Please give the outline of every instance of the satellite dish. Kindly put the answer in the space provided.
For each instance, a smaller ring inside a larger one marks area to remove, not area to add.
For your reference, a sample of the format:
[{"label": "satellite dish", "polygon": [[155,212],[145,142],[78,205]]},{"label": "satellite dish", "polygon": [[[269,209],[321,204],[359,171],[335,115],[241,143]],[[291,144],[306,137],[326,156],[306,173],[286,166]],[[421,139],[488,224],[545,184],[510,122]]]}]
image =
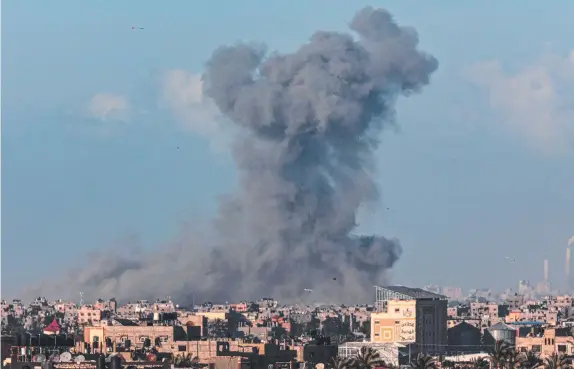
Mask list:
[{"label": "satellite dish", "polygon": [[46,356],[43,354],[38,354],[36,357],[35,361],[39,362],[43,362],[46,361]]},{"label": "satellite dish", "polygon": [[60,361],[65,362],[71,362],[72,360],[72,356],[70,352],[65,352],[60,355]]},{"label": "satellite dish", "polygon": [[79,355],[74,358],[74,360],[75,362],[80,363],[85,361],[85,357],[83,355]]}]

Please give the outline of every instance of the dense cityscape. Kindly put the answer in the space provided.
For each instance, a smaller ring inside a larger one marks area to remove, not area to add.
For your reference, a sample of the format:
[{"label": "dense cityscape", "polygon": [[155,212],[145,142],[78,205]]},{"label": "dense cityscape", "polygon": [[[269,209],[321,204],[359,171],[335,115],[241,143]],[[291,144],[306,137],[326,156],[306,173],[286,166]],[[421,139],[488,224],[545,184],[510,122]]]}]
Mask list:
[{"label": "dense cityscape", "polygon": [[490,366],[500,368],[535,368],[543,364],[551,368],[565,368],[574,352],[574,308],[572,296],[551,291],[547,280],[534,288],[526,281],[520,281],[518,289],[496,294],[486,289],[471,290],[464,297],[460,288],[452,287],[427,286],[423,289],[400,286],[374,287],[372,304],[351,306],[285,305],[272,298],[221,304],[205,303],[184,307],[169,298],[147,301],[120,302],[115,299],[99,299],[91,303],[59,300],[53,301],[40,297],[26,305],[22,300],[2,301],[2,366],[43,361],[57,363],[66,361],[80,363],[96,360],[102,354],[119,358],[123,361],[144,363],[157,362],[175,367],[214,367],[218,368],[285,367],[375,368],[380,367],[392,368],[405,366],[424,369],[435,367],[481,368]]},{"label": "dense cityscape", "polygon": [[[299,11],[264,7],[262,1],[199,6],[189,0],[171,8],[161,5],[133,17],[137,25],[120,24],[129,17],[112,6],[71,10],[70,2],[56,10],[36,10],[37,18],[23,5],[7,33],[15,35],[13,72],[15,119],[11,148],[24,158],[7,166],[15,176],[9,186],[8,257],[2,267],[1,334],[1,369],[574,369],[574,287],[571,274],[572,176],[572,163],[558,154],[555,165],[529,155],[517,155],[520,140],[503,141],[494,128],[507,125],[531,140],[544,138],[543,145],[561,152],[573,147],[571,96],[558,82],[574,77],[574,50],[564,60],[547,53],[521,74],[503,66],[495,56],[519,46],[534,50],[533,34],[567,35],[572,32],[549,30],[559,19],[543,24],[542,8],[534,11],[522,30],[510,28],[514,42],[503,42],[495,23],[514,25],[479,2],[465,10],[460,3],[443,9],[409,5],[397,13],[436,37],[420,36],[415,27],[397,22],[389,10],[365,6],[341,23],[345,2],[301,2]],[[400,131],[399,109],[410,123],[403,140],[382,148],[384,130]],[[289,51],[283,52],[245,39],[276,34],[268,42]],[[197,138],[168,131],[168,117]],[[562,25],[574,24],[561,3]],[[106,239],[125,231],[131,235],[115,243]],[[410,98],[431,87],[434,97]],[[299,34],[316,24],[318,28],[303,40]],[[514,280],[541,274],[538,281]],[[513,56],[520,62],[528,54],[522,51]],[[423,38],[433,53],[418,46]],[[548,269],[559,257],[561,268]],[[507,290],[458,286],[494,286]],[[506,10],[515,18],[516,3]],[[179,62],[199,70],[179,69]],[[484,46],[483,55],[468,56]],[[492,120],[491,129],[479,125]],[[489,98],[476,104],[480,94]]]}]

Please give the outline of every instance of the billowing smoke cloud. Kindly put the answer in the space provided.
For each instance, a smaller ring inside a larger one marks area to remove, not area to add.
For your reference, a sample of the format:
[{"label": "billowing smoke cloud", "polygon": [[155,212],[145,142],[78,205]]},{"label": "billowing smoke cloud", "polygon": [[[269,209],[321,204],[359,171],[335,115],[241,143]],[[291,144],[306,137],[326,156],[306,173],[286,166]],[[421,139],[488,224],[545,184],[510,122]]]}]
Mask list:
[{"label": "billowing smoke cloud", "polygon": [[349,26],[359,37],[333,32],[317,32],[293,54],[268,54],[262,45],[240,44],[218,48],[207,63],[204,78],[204,92],[241,131],[233,150],[239,171],[240,191],[222,201],[219,215],[213,224],[214,232],[201,240],[195,237],[183,240],[157,253],[132,253],[131,257],[108,256],[91,260],[90,267],[70,276],[66,290],[83,291],[86,295],[130,299],[170,295],[182,299],[188,299],[194,294],[197,299],[229,300],[270,296],[296,301],[308,287],[317,298],[342,301],[372,301],[373,284],[385,284],[388,271],[400,257],[401,247],[397,241],[378,236],[359,236],[354,234],[357,211],[363,203],[376,199],[377,191],[373,178],[373,153],[379,144],[378,136],[381,129],[394,120],[394,102],[399,95],[409,95],[429,83],[429,77],[438,67],[437,59],[417,50],[418,38],[414,29],[398,26],[387,11],[365,8],[357,13]]},{"label": "billowing smoke cloud", "polygon": [[228,140],[232,135],[228,132],[224,132],[224,127],[221,121],[219,112],[212,100],[205,97],[203,89],[203,82],[200,75],[195,75],[182,70],[179,69],[167,71],[162,78],[162,94],[161,103],[170,109],[177,119],[187,130],[208,140],[210,144],[210,148],[217,153],[222,153],[228,151],[229,144]]},{"label": "billowing smoke cloud", "polygon": [[105,122],[110,120],[125,121],[127,118],[129,110],[129,101],[125,96],[108,93],[98,93],[92,97],[88,104],[88,111],[91,117]]}]

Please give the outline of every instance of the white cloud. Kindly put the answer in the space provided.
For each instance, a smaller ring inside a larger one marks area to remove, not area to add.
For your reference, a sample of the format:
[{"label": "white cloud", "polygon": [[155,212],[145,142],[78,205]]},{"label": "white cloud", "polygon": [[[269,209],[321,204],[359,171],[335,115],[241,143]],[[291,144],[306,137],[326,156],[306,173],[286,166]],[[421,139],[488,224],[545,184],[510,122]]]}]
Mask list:
[{"label": "white cloud", "polygon": [[228,135],[224,134],[223,127],[224,120],[214,102],[203,94],[203,83],[201,76],[192,74],[182,70],[169,70],[164,75],[162,79],[161,94],[162,104],[171,110],[174,115],[183,125],[187,129],[192,132],[202,136],[209,140],[212,150],[220,152],[225,150],[229,139]]},{"label": "white cloud", "polygon": [[574,50],[565,57],[551,53],[547,53],[534,64],[525,68],[514,74],[505,73],[499,61],[487,61],[476,64],[465,71],[465,77],[472,83],[484,90],[488,95],[491,107],[504,115],[504,121],[511,130],[529,140],[531,144],[543,149],[557,150],[572,149],[574,142]]},{"label": "white cloud", "polygon": [[88,113],[94,118],[104,121],[127,121],[130,107],[128,99],[124,96],[110,93],[98,93],[92,97],[88,104]]}]

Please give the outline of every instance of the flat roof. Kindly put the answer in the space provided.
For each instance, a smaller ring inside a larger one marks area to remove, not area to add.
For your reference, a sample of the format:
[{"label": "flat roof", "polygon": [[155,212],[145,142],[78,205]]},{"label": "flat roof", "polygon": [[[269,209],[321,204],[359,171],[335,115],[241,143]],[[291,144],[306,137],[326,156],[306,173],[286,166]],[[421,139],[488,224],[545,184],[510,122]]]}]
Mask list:
[{"label": "flat roof", "polygon": [[520,321],[516,322],[510,322],[506,324],[513,325],[542,325],[546,324],[545,322],[533,321]]},{"label": "flat roof", "polygon": [[389,286],[381,287],[377,286],[376,288],[388,293],[394,298],[401,299],[447,299],[447,297],[442,295],[437,294],[418,288],[414,288],[403,286]]},{"label": "flat roof", "polygon": [[343,343],[338,346],[340,348],[358,348],[366,346],[369,347],[376,348],[397,347],[401,348],[402,347],[406,347],[406,345],[398,342],[390,342],[386,343],[380,342],[370,342],[366,341],[364,342],[347,342]]}]

